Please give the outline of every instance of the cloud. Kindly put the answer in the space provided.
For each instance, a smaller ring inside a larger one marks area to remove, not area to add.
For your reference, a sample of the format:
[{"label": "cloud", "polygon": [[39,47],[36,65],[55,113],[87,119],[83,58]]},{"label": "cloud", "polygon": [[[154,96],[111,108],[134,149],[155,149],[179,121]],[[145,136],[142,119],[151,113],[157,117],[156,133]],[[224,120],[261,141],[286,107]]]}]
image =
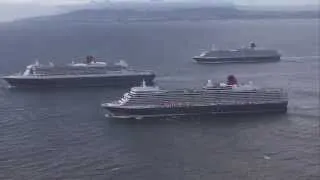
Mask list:
[{"label": "cloud", "polygon": [[9,4],[32,4],[47,5],[51,5],[68,4],[76,4],[87,3],[91,1],[89,0],[0,0],[0,3]]},{"label": "cloud", "polygon": [[234,0],[233,2],[236,4],[253,5],[283,5],[287,6],[298,5],[319,5],[319,0]]},{"label": "cloud", "polygon": [[[233,2],[234,4],[251,5],[289,5],[287,6],[294,5],[311,5],[309,4],[319,5],[319,0],[165,0],[163,1],[172,2],[176,1],[181,2],[198,2],[220,2],[224,2],[222,1],[229,2]],[[49,5],[70,4],[80,4],[87,3],[95,1],[99,2],[103,1],[107,1],[105,0],[0,0],[0,3],[8,3],[13,4],[11,3],[18,4],[36,4]],[[142,2],[146,2],[150,0],[111,0],[112,2],[131,1]]]}]

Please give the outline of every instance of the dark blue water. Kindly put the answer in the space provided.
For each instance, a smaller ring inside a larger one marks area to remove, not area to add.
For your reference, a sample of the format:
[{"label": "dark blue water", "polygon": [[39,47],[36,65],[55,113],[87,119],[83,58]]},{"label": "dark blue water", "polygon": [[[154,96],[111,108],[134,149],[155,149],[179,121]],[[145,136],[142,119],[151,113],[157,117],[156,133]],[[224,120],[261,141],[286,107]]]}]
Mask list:
[{"label": "dark blue water", "polygon": [[[104,112],[100,107],[101,103],[117,99],[129,89],[98,88],[43,90],[7,90],[3,84],[0,89],[0,179],[160,179],[278,179],[320,179],[319,102],[319,20],[256,20],[252,21],[224,21],[112,24],[76,23],[72,24],[43,26],[39,25],[28,26],[4,24],[0,26],[0,75],[20,71],[37,58],[45,64],[51,59],[56,63],[69,63],[72,58],[85,56],[89,53],[110,61],[124,59],[135,68],[155,70],[158,76],[156,82],[163,88],[197,87],[203,85],[207,79],[222,81],[231,73],[236,75],[239,81],[251,81],[260,86],[281,87],[289,89],[289,109],[286,115],[274,115],[220,118],[171,118],[142,121],[120,121],[104,118]],[[191,57],[210,47],[212,43],[221,48],[236,48],[246,44],[253,39],[257,45],[278,49],[283,53],[283,60],[277,63],[251,64],[199,65],[192,62]]]}]

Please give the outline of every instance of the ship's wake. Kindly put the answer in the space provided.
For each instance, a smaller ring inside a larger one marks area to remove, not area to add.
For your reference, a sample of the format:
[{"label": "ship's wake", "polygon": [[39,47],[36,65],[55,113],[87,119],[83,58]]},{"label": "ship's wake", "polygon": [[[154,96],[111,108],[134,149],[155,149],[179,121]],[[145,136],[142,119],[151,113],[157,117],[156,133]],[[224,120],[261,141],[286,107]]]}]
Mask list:
[{"label": "ship's wake", "polygon": [[280,58],[283,60],[281,61],[290,62],[303,62],[307,60],[308,61],[320,61],[320,56],[291,56],[293,57],[287,56],[289,57],[284,57]]}]

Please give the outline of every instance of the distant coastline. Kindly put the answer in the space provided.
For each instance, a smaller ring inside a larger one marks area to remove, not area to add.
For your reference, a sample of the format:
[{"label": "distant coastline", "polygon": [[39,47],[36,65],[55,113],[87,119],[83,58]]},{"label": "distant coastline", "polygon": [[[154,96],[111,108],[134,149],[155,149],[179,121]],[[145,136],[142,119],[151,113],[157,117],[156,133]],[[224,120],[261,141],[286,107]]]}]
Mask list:
[{"label": "distant coastline", "polygon": [[47,21],[60,23],[67,22],[80,22],[84,21],[97,22],[143,22],[188,21],[214,20],[235,19],[247,20],[254,19],[319,19],[320,15],[319,10],[269,10],[259,10],[241,9],[231,6],[223,6],[219,7],[189,7],[181,8],[177,7],[173,8],[149,9],[129,8],[110,8],[90,9],[76,10],[72,12],[56,15],[43,16],[23,19],[17,21],[45,22]]},{"label": "distant coastline", "polygon": [[96,20],[123,21],[166,21],[189,20],[205,20],[228,19],[269,19],[273,18],[278,19],[314,19],[319,18],[319,11],[270,11],[254,10],[239,10],[235,8],[231,7],[205,7],[203,8],[197,8],[173,9],[165,10],[167,9],[159,10],[145,10],[123,9],[112,9],[88,10],[81,10],[65,14],[54,16],[48,17],[48,19],[57,20],[85,20],[89,19]]}]

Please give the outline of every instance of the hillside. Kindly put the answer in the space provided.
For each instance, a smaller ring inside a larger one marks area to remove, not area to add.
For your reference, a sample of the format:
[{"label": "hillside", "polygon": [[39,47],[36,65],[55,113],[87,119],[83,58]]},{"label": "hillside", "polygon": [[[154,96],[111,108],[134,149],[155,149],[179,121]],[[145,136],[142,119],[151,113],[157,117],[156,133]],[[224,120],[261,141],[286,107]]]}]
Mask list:
[{"label": "hillside", "polygon": [[314,10],[292,11],[278,11],[248,10],[238,9],[232,6],[221,6],[217,7],[212,6],[208,7],[187,7],[181,8],[177,7],[171,8],[160,8],[156,9],[140,8],[114,8],[92,9],[78,10],[73,12],[51,16],[44,16],[22,20],[23,23],[31,22],[52,23],[86,23],[109,22],[145,22],[168,21],[185,21],[225,19],[260,19],[271,18],[284,19],[288,18],[295,19],[300,19],[319,18],[319,12]]}]

